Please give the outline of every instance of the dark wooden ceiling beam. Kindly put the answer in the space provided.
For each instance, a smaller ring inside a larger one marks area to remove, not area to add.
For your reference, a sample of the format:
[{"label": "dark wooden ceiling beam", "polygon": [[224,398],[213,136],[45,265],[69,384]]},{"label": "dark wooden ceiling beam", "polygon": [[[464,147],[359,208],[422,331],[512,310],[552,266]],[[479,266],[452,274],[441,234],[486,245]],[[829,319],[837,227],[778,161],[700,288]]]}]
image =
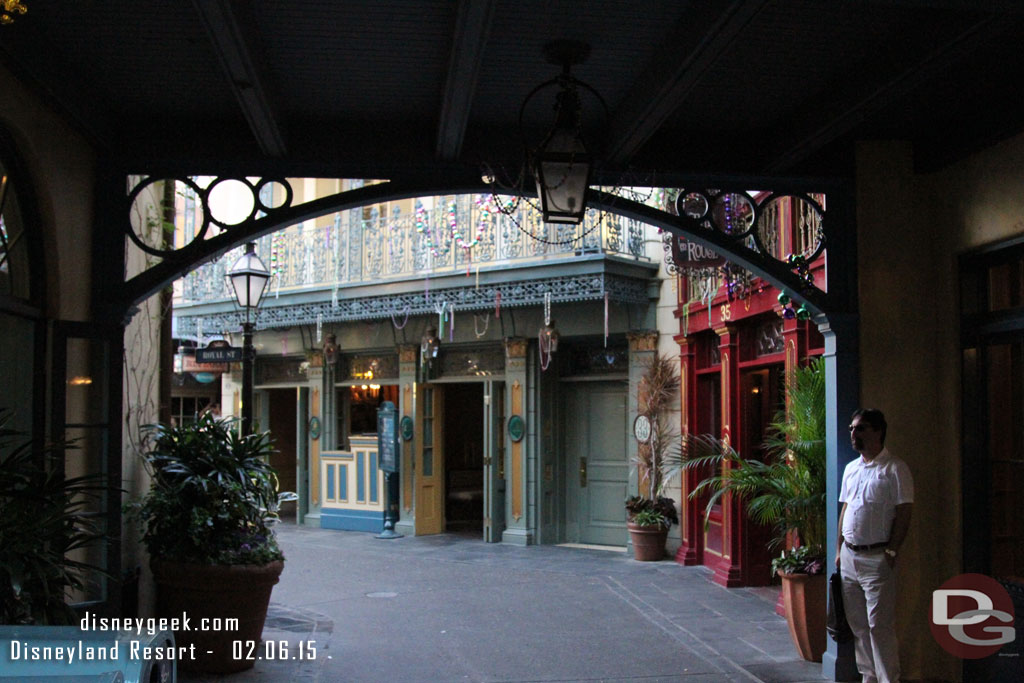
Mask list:
[{"label": "dark wooden ceiling beam", "polygon": [[495,5],[494,0],[460,0],[457,11],[446,81],[442,96],[438,125],[436,155],[441,161],[453,161],[460,155],[485,48],[490,31]]},{"label": "dark wooden ceiling beam", "polygon": [[706,72],[730,46],[766,4],[768,0],[734,0],[721,9],[721,3],[698,2],[680,19],[661,48],[612,114],[609,143],[604,155],[610,164],[626,166],[629,160],[689,97]]},{"label": "dark wooden ceiling beam", "polygon": [[[69,62],[61,57],[61,52],[43,28],[33,21],[19,21],[4,28],[0,36],[0,61],[30,90],[67,119],[68,123],[99,149],[110,150],[118,139],[116,128],[111,125],[111,115],[106,98],[90,85],[89,74],[79,62]],[[4,92],[0,97],[9,98],[12,94]]]},{"label": "dark wooden ceiling beam", "polygon": [[230,0],[192,0],[207,30],[222,70],[234,94],[250,128],[264,154],[274,157],[283,157],[287,152],[286,145],[267,86],[268,80],[261,66],[252,31],[242,17],[235,13],[235,4]]},{"label": "dark wooden ceiling beam", "polygon": [[846,91],[836,94],[834,88],[806,101],[821,103],[809,108],[802,121],[798,119],[787,123],[788,130],[765,138],[779,141],[761,170],[769,174],[787,172],[830,144],[860,126],[871,117],[909,94],[916,88],[942,75],[949,68],[1014,24],[1004,16],[988,15],[973,22],[950,39],[936,46],[930,44],[935,38],[927,28],[919,24],[915,33],[918,45],[902,40],[891,52],[874,61],[874,66],[857,65],[856,72],[872,74],[884,74],[884,78],[868,82],[854,74],[845,79]]}]

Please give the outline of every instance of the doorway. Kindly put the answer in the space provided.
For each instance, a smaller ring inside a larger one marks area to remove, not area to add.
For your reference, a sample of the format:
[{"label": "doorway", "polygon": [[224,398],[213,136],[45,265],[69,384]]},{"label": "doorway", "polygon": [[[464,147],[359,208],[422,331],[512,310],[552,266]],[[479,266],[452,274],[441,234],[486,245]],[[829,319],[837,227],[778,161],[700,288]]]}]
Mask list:
[{"label": "doorway", "polygon": [[482,535],[484,524],[484,425],[485,421],[484,384],[478,383],[445,384],[443,440],[445,459],[444,485],[445,527],[446,531],[474,535]]},{"label": "doorway", "polygon": [[[272,432],[275,450],[270,457],[270,463],[278,475],[279,491],[297,492],[297,388],[283,388],[264,390],[268,401],[269,417],[268,429]],[[279,512],[281,519],[294,522],[296,517],[296,502],[285,502]]]}]

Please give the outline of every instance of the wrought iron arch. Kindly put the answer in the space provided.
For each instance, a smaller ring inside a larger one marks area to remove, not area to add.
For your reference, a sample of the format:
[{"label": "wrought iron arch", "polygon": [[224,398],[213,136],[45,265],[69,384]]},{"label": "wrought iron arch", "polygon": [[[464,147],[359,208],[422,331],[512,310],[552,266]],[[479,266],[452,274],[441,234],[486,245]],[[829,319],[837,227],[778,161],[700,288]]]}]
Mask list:
[{"label": "wrought iron arch", "polygon": [[[704,212],[684,210],[679,215],[611,193],[591,188],[588,193],[588,204],[597,209],[650,224],[715,251],[730,261],[747,269],[806,304],[812,313],[823,314],[854,310],[848,291],[830,287],[823,289],[807,277],[807,264],[828,246],[835,267],[842,268],[846,252],[835,225],[838,221],[825,220],[825,211],[805,192],[767,193],[758,205],[747,192],[737,189],[715,189],[685,190],[685,197],[696,196],[706,200],[708,209]],[[143,244],[134,233],[130,221],[125,221],[125,230],[139,247],[162,258],[161,262],[127,281],[124,288],[123,308],[127,311],[187,272],[247,242],[300,222],[336,212],[355,209],[381,202],[437,195],[488,193],[494,188],[483,181],[452,184],[451,179],[399,180],[363,186],[294,206],[289,192],[286,201],[281,207],[270,207],[259,200],[259,189],[272,182],[288,183],[276,178],[266,178],[255,181],[237,178],[216,178],[208,188],[226,180],[242,181],[253,193],[253,209],[245,219],[233,226],[214,220],[224,231],[206,239],[210,220],[209,189],[201,190],[189,179],[180,180],[194,189],[197,199],[202,202],[205,217],[192,241],[180,248],[163,250]],[[811,255],[797,255],[783,261],[771,255],[759,237],[758,222],[762,216],[761,207],[778,196],[792,196],[809,203],[821,217],[820,241]],[[719,223],[710,207],[715,199],[725,196],[750,203],[748,224],[734,230]],[[149,178],[132,191],[127,200],[126,218],[132,202],[143,186],[161,179]]]}]

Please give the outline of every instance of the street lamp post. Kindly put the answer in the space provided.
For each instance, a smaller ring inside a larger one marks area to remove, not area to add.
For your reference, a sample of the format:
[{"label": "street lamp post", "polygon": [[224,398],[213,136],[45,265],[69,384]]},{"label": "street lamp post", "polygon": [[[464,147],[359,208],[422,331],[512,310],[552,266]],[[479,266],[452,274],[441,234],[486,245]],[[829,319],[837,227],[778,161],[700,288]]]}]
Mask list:
[{"label": "street lamp post", "polygon": [[253,347],[253,322],[250,317],[260,305],[266,285],[270,277],[270,272],[256,254],[254,241],[246,244],[246,252],[235,262],[228,275],[232,284],[237,304],[245,310],[245,319],[242,325],[243,331],[243,341],[241,417],[242,421],[241,427],[243,437],[253,432],[253,363],[255,354]]}]

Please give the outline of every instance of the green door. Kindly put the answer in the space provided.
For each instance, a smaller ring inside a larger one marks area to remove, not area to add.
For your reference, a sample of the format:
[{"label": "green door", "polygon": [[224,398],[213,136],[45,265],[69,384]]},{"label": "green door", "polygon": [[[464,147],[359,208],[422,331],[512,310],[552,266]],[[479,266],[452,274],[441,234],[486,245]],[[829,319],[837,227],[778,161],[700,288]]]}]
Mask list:
[{"label": "green door", "polygon": [[570,468],[567,485],[575,490],[577,527],[580,543],[622,546],[626,545],[628,538],[625,522],[624,501],[626,497],[629,468],[626,445],[627,421],[627,392],[625,384],[620,382],[586,382],[577,384],[570,389],[566,422],[568,464]]}]

